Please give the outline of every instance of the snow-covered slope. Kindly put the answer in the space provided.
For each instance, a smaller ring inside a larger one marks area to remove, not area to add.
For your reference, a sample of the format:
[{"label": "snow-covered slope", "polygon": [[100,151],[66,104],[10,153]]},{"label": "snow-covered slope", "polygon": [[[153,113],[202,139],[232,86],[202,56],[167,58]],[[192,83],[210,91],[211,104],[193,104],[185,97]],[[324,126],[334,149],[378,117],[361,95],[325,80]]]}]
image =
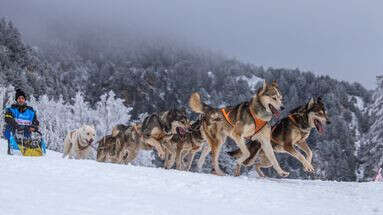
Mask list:
[{"label": "snow-covered slope", "polygon": [[101,163],[90,160],[70,160],[62,159],[59,153],[49,151],[47,157],[33,158],[6,155],[4,142],[2,140],[0,154],[0,214],[56,214],[90,214],[94,215],[103,214],[157,214],[174,214],[178,215],[197,214],[228,214],[232,215],[245,214],[295,214],[348,214],[383,214],[383,183],[349,183],[293,180],[263,179],[240,177],[221,177],[205,174],[192,173],[152,168]]}]

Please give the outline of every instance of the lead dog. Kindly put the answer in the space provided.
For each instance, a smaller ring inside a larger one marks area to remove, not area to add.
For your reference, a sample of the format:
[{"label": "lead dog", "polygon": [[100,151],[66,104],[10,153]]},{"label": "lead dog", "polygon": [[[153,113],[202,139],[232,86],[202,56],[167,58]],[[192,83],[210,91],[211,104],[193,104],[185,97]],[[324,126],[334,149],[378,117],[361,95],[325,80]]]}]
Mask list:
[{"label": "lead dog", "polygon": [[[279,117],[280,111],[284,109],[282,102],[282,95],[276,82],[268,85],[265,80],[264,84],[253,97],[249,101],[241,103],[235,106],[229,106],[221,109],[215,108],[203,103],[198,93],[193,93],[189,100],[189,107],[195,112],[203,114],[208,118],[203,124],[203,135],[206,139],[210,147],[204,149],[203,155],[207,155],[211,149],[212,157],[213,174],[224,175],[224,173],[219,166],[218,159],[221,148],[228,136],[236,143],[242,154],[238,157],[235,175],[239,175],[242,163],[251,155],[245,143],[247,139],[258,140],[267,157],[271,162],[278,174],[285,177],[289,174],[282,170],[277,161],[270,142],[271,134],[271,127],[267,122],[271,120],[273,116]],[[199,167],[203,165],[199,161]],[[201,156],[202,160],[206,159]]]},{"label": "lead dog", "polygon": [[[273,126],[272,133],[272,144],[275,152],[283,153],[287,153],[299,160],[302,164],[306,172],[313,172],[314,168],[311,163],[312,161],[312,152],[306,141],[309,136],[312,129],[316,128],[319,133],[323,134],[325,124],[330,124],[322,99],[320,97],[317,99],[312,99],[305,105],[299,107],[291,111],[289,115]],[[256,170],[259,176],[264,177],[264,174],[260,168],[267,168],[271,167],[271,162],[268,160],[260,146],[260,142],[254,141],[247,145],[251,155],[244,163],[247,166],[255,165]],[[228,153],[234,157],[239,157],[241,152],[236,150]],[[295,147],[299,148],[306,154],[305,158]]]}]

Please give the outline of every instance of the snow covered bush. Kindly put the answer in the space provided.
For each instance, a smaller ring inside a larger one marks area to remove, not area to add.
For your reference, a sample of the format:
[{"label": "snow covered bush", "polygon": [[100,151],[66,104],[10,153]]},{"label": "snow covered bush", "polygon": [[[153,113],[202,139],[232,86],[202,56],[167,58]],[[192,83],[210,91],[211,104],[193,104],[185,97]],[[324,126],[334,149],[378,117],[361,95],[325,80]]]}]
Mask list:
[{"label": "snow covered bush", "polygon": [[110,90],[110,92],[102,95],[99,100],[96,104],[96,108],[93,112],[95,127],[97,132],[97,136],[102,137],[110,133],[113,127],[118,124],[128,124],[131,117],[129,113],[133,108],[128,108],[123,104],[124,100],[117,98],[114,92]]}]

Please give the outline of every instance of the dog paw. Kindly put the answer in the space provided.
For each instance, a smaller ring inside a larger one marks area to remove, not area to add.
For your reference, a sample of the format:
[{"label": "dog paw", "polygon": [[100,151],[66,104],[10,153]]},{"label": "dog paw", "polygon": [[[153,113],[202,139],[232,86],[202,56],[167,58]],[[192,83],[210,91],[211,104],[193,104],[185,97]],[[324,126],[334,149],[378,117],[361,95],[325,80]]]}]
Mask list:
[{"label": "dog paw", "polygon": [[241,172],[241,166],[239,165],[237,165],[234,172],[234,176],[240,176]]},{"label": "dog paw", "polygon": [[165,160],[165,153],[163,152],[158,152],[158,155],[161,160]]},{"label": "dog paw", "polygon": [[282,177],[288,177],[289,176],[289,172],[283,171],[279,173],[278,174]]},{"label": "dog paw", "polygon": [[218,176],[225,176],[225,173],[220,170],[218,171],[215,170],[211,173]]},{"label": "dog paw", "polygon": [[305,165],[305,171],[308,172],[313,173],[314,171],[314,166],[313,168],[312,164],[308,163]]}]

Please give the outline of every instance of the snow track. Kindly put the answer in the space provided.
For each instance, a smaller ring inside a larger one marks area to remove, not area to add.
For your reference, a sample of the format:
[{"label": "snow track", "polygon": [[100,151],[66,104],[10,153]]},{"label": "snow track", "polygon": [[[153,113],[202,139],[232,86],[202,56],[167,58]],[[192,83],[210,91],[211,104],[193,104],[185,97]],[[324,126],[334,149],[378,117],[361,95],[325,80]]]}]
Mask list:
[{"label": "snow track", "polygon": [[67,160],[61,158],[61,154],[49,151],[47,157],[33,158],[6,155],[4,142],[2,140],[0,154],[0,214],[9,215],[18,214],[59,215],[90,214],[94,215],[103,214],[146,214],[168,214],[183,215],[196,214],[200,215],[205,214],[233,215],[246,214],[258,215],[263,214],[297,214],[332,214],[336,215],[343,214],[349,215],[356,214],[383,214],[383,183],[353,183],[272,179],[261,179],[242,177],[221,177],[205,174],[192,173],[152,168],[101,163],[90,160]]}]

